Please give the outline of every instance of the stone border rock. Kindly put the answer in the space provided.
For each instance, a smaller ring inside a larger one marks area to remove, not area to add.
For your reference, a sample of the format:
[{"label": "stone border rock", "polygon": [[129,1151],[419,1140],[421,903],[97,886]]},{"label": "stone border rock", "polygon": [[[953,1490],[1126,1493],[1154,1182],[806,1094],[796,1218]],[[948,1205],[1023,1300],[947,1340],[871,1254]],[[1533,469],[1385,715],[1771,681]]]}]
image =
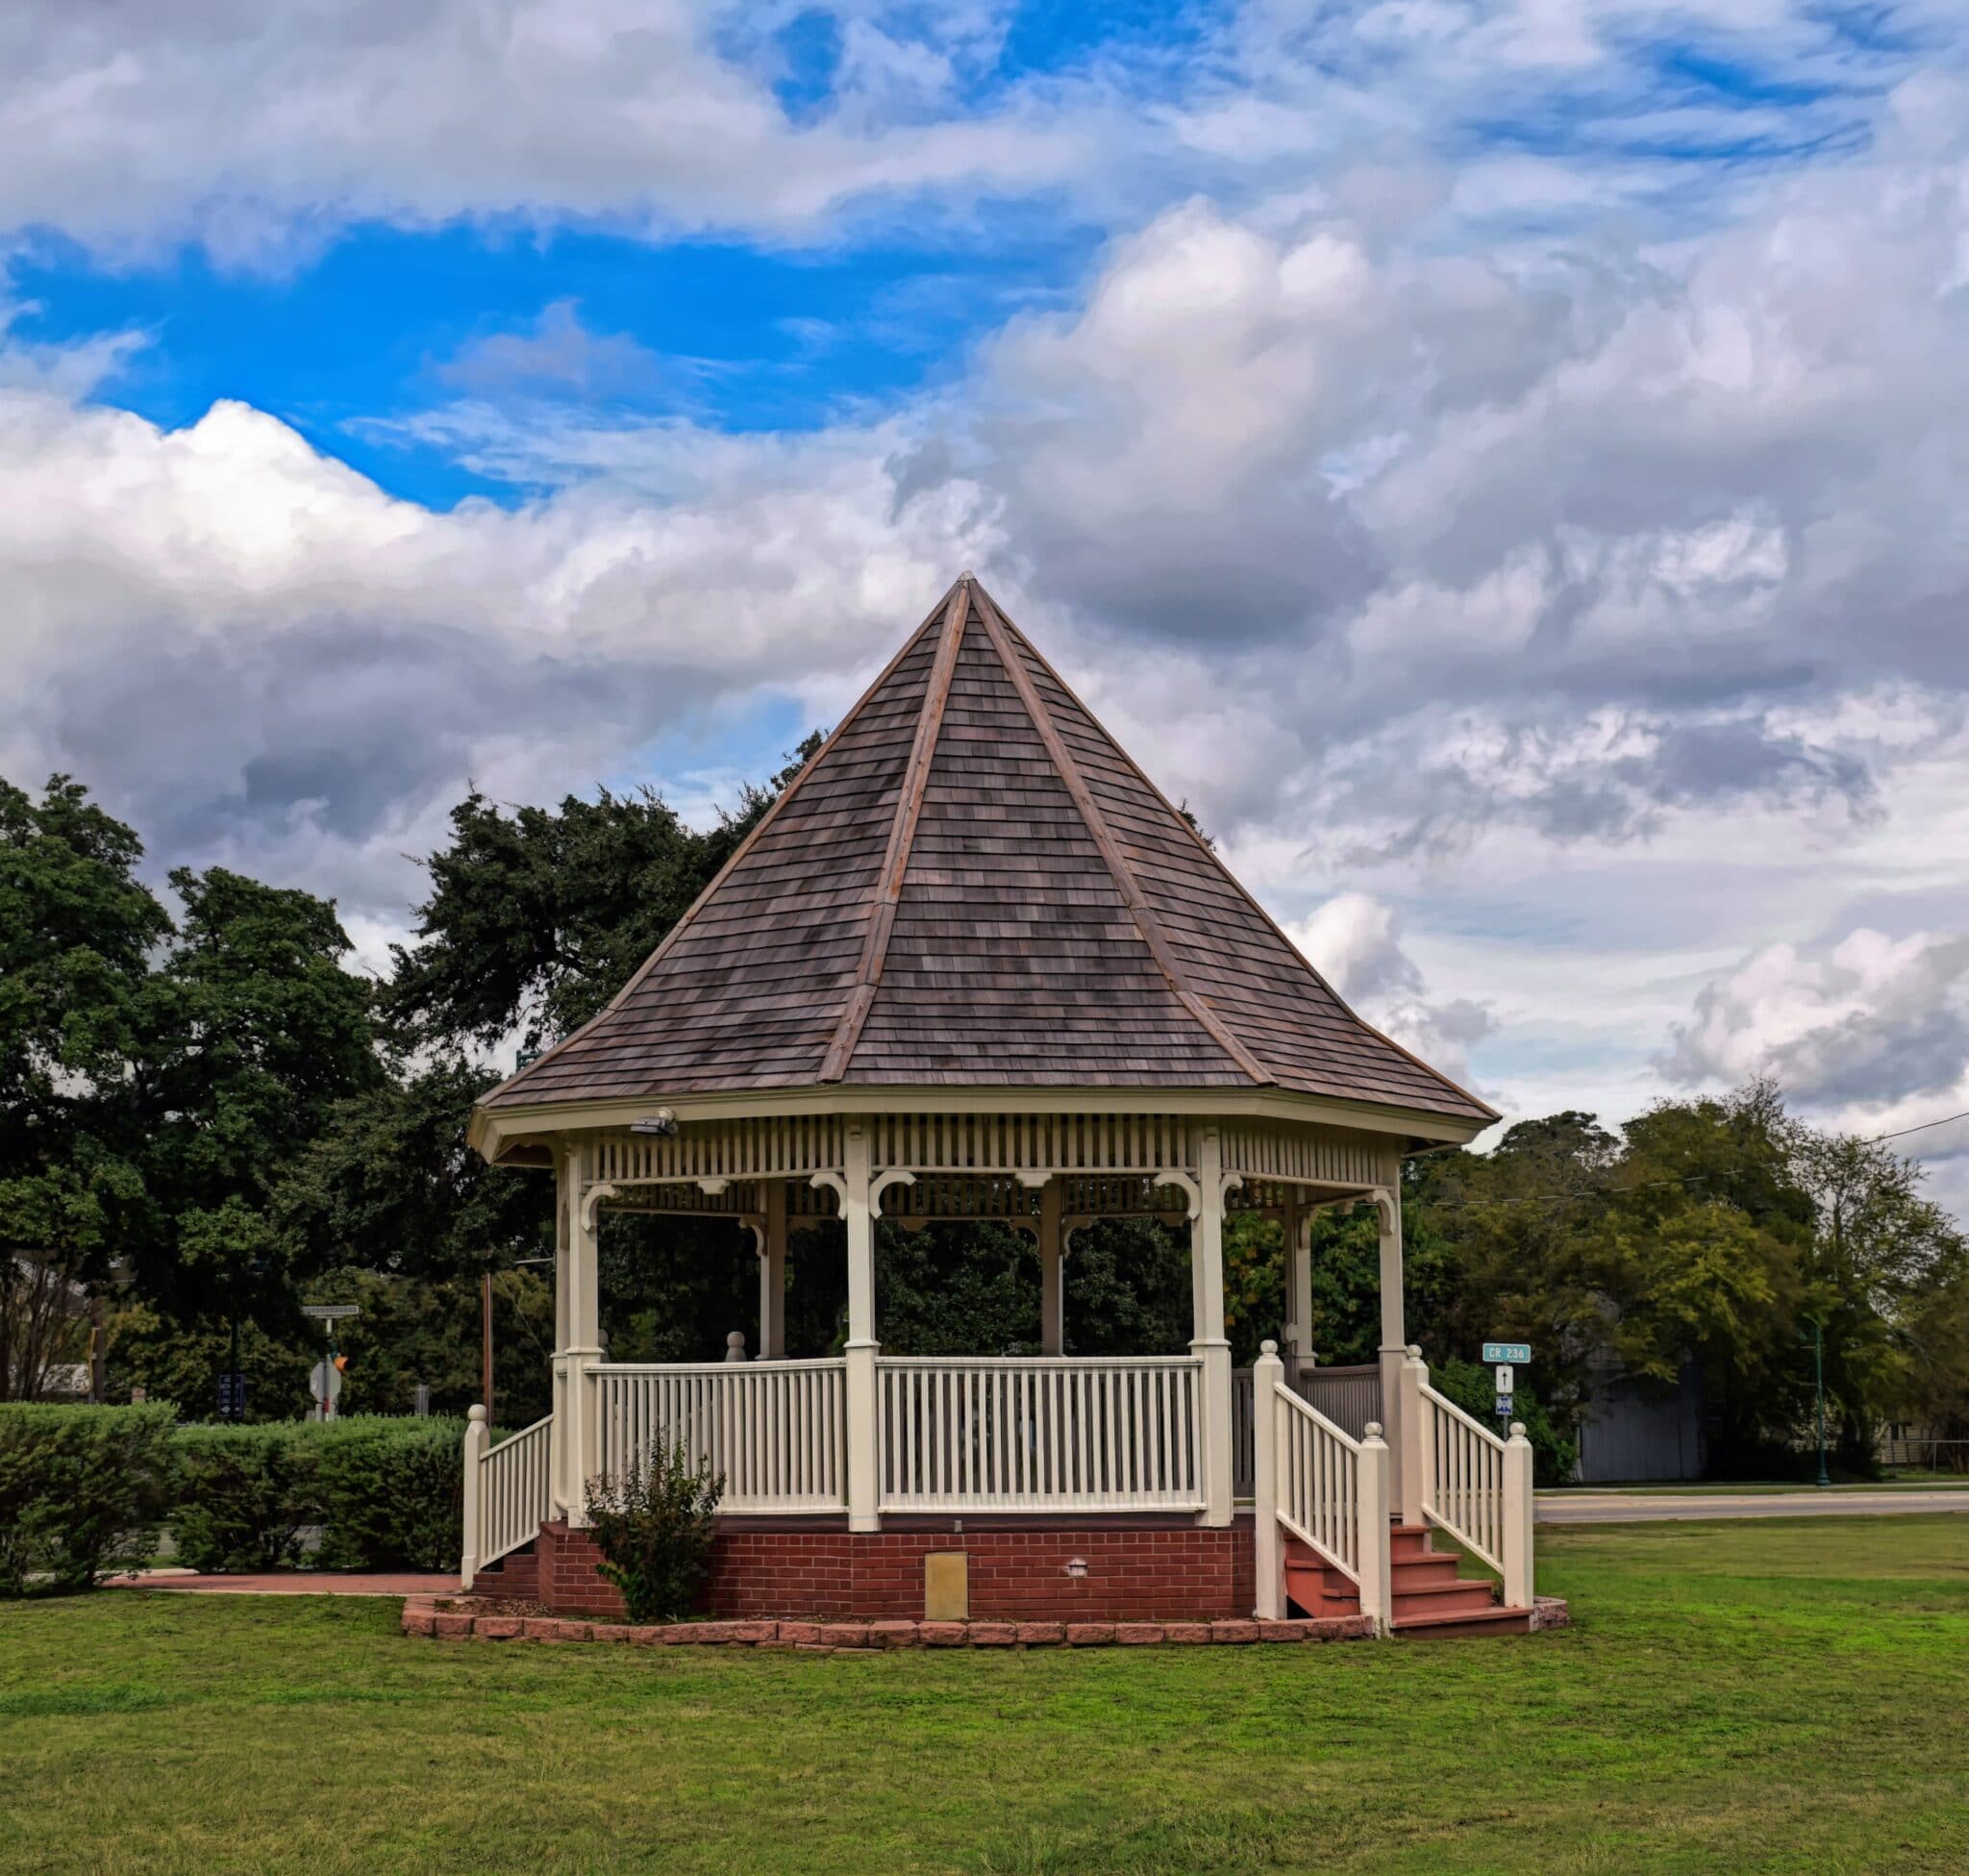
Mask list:
[{"label": "stone border rock", "polygon": [[919,1647],[999,1648],[1297,1643],[1373,1638],[1373,1624],[1363,1615],[1297,1620],[1128,1621],[872,1621],[738,1620],[643,1625],[562,1618],[486,1614],[443,1608],[439,1597],[411,1596],[405,1599],[401,1621],[403,1633],[443,1638],[611,1643],[646,1646],[721,1646],[792,1652],[866,1654]]}]

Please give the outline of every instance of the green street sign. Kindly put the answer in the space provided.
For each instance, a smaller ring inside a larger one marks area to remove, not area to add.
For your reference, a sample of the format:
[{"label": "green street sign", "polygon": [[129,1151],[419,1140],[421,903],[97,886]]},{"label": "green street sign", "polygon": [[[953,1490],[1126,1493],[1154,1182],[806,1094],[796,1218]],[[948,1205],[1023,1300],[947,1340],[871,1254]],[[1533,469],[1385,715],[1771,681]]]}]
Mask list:
[{"label": "green street sign", "polygon": [[1508,1363],[1530,1365],[1532,1359],[1532,1352],[1529,1344],[1520,1342],[1485,1342],[1483,1346],[1483,1361],[1487,1363]]}]

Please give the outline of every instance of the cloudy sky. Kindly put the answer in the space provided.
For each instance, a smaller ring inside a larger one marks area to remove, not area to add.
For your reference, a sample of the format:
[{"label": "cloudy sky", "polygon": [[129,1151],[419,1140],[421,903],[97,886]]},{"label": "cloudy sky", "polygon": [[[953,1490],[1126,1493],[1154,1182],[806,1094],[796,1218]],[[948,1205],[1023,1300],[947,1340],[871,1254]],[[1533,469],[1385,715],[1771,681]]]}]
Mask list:
[{"label": "cloudy sky", "polygon": [[[662,0],[167,0],[144,8],[14,0],[0,29],[0,773],[25,785],[68,768],[143,830],[157,865],[223,863],[335,896],[366,960],[405,929],[447,811],[470,781],[510,801],[649,779],[699,818],[840,711],[959,568],[974,566],[1171,794],[1188,797],[1242,876],[1362,1010],[1515,1114],[1581,1105],[1615,1120],[1660,1097],[1772,1071],[1815,1117],[1874,1133],[1969,1109],[1969,35],[1957,4],[1385,0],[1370,5],[685,7]],[[1941,1195],[1969,1210],[1969,1123],[1917,1136]]]}]

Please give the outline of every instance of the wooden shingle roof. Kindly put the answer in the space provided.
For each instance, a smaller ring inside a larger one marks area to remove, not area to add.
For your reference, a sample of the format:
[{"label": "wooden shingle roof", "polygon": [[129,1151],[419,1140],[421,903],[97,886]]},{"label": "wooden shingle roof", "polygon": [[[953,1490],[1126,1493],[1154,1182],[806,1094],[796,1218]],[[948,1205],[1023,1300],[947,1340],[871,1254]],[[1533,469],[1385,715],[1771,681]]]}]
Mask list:
[{"label": "wooden shingle roof", "polygon": [[1243,1089],[1263,1087],[1483,1122],[1492,1111],[1355,1016],[968,574],[960,579],[627,987],[601,1015],[486,1096],[490,1109],[817,1086]]}]

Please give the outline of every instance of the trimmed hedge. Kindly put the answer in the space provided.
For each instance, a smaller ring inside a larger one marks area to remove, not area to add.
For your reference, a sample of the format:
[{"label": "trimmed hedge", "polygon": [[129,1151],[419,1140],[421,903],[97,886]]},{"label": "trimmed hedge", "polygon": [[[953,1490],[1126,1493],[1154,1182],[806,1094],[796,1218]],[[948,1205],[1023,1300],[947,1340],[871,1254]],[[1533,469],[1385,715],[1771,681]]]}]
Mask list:
[{"label": "trimmed hedge", "polygon": [[156,1547],[158,1524],[167,1513],[175,1470],[172,1441],[177,1411],[167,1404],[122,1407],[38,1403],[0,1403],[0,1597],[82,1590],[148,1562]]},{"label": "trimmed hedge", "polygon": [[323,1527],[320,1550],[310,1561],[315,1567],[437,1570],[455,1568],[461,1552],[461,1420],[353,1415],[334,1421],[236,1426],[186,1426],[175,1436],[184,1480],[171,1526],[180,1558],[193,1568],[210,1571],[272,1569],[299,1559],[305,1527]]}]

